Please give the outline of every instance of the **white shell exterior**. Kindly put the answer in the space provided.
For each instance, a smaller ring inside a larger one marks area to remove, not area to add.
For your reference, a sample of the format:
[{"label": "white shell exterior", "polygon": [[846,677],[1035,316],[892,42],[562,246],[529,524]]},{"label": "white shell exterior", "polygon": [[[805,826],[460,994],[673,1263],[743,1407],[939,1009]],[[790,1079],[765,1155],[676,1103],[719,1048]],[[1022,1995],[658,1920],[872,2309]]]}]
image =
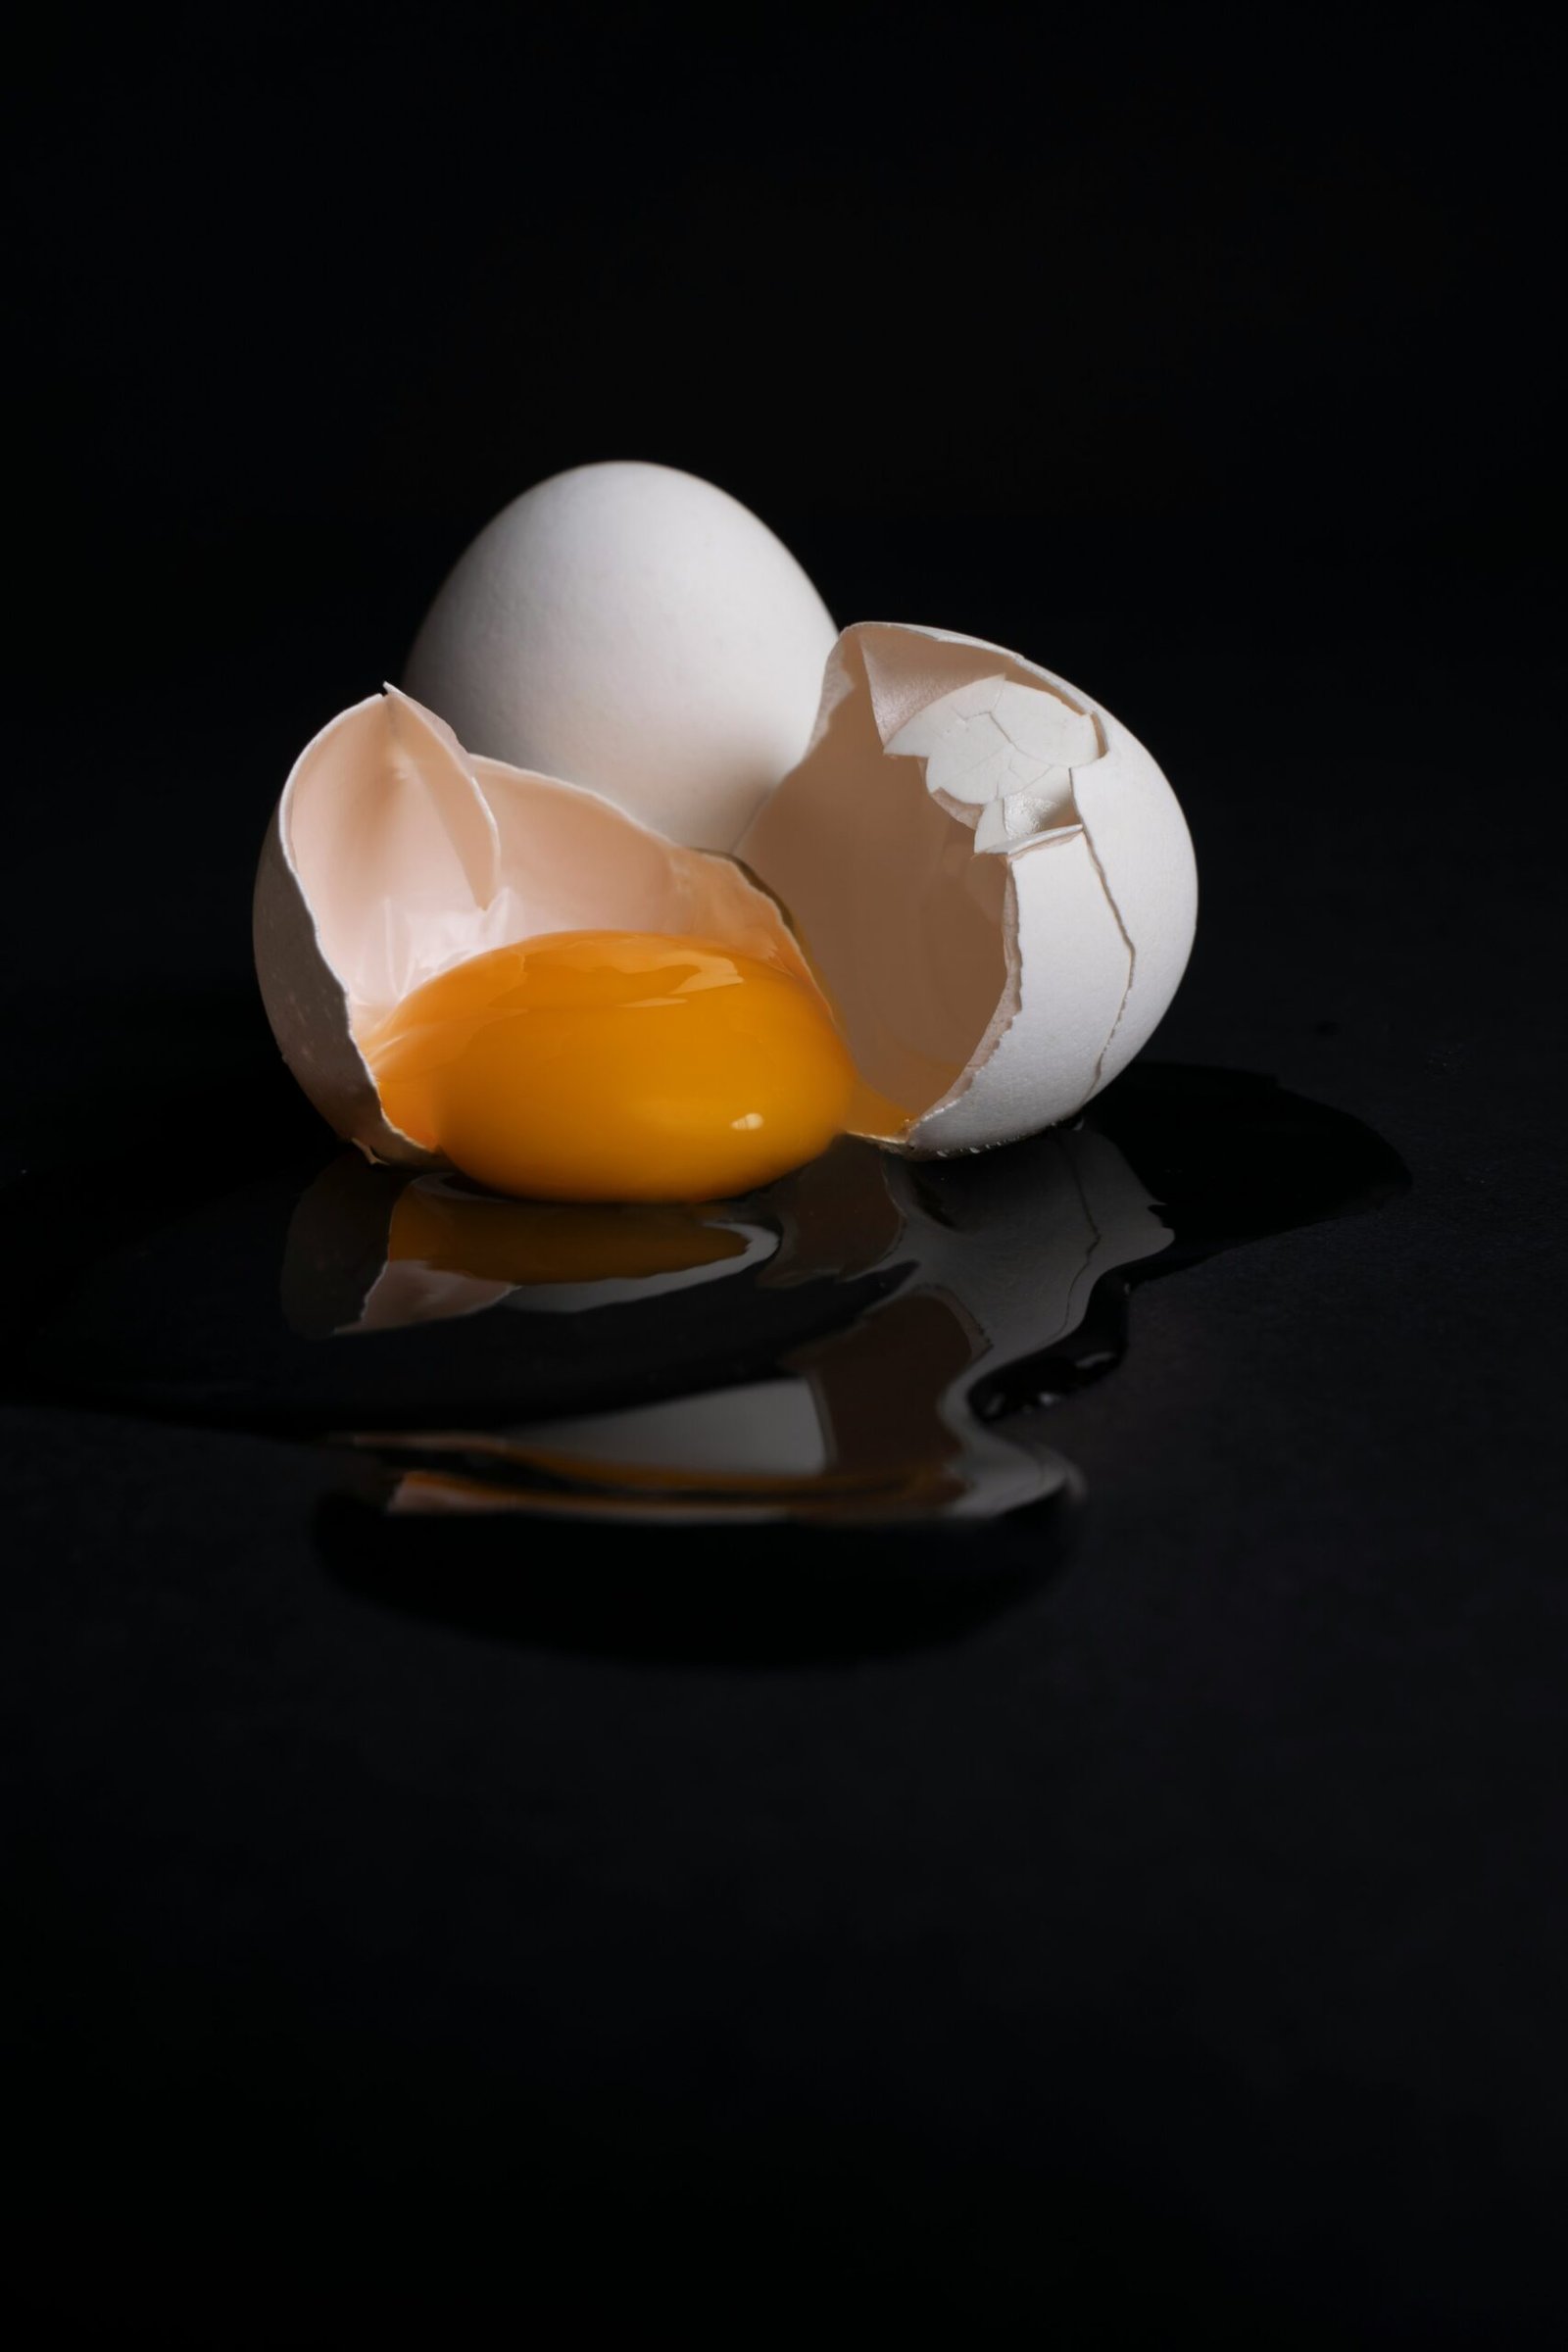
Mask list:
[{"label": "white shell exterior", "polygon": [[406,669],[408,692],[440,713],[473,751],[596,790],[668,836],[691,846],[729,851],[778,778],[799,760],[810,735],[835,624],[797,560],[750,511],[712,485],[668,467],[626,462],[579,466],[533,487],[496,516],[460,559],[423,621]]}]

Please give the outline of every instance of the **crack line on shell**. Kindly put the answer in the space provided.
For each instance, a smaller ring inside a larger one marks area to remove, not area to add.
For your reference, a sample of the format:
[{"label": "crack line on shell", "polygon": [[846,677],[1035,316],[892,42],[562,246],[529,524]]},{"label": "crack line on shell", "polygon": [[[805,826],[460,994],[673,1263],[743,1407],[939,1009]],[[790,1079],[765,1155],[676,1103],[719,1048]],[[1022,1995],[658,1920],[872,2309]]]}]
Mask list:
[{"label": "crack line on shell", "polygon": [[[1084,840],[1106,902],[1128,953],[1128,970],[1126,983],[1116,1014],[1097,1060],[1090,1089],[1084,1100],[1085,1104],[1099,1089],[1105,1060],[1120,1026],[1132,992],[1137,967],[1137,949],[1124,921],[1110,887],[1088,821],[1079,810],[1080,821]],[[1074,774],[1072,789],[1073,798],[1076,805],[1076,779]]]}]

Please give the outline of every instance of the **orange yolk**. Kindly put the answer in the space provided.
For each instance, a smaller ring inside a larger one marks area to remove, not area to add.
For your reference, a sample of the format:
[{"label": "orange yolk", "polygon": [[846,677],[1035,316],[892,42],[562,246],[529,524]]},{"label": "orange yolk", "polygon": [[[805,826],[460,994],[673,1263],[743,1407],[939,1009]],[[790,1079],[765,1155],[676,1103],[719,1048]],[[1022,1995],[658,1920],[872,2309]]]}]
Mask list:
[{"label": "orange yolk", "polygon": [[824,1000],[789,969],[714,942],[651,934],[584,931],[547,935],[487,952],[437,976],[403,1000],[363,1045],[388,1119],[476,1182],[507,1195],[564,1200],[695,1201],[750,1191],[816,1156],[849,1123],[857,1074]]}]

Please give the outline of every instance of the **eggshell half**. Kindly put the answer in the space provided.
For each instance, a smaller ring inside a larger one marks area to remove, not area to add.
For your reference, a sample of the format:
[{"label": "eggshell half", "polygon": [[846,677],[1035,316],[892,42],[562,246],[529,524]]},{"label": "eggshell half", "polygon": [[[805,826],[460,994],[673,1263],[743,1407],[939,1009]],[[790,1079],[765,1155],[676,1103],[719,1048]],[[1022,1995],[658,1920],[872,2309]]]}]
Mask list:
[{"label": "eggshell half", "polygon": [[809,738],[836,628],[797,560],[749,510],[712,485],[668,467],[624,462],[587,466],[554,476],[514,501],[472,542],[436,597],[408,661],[406,686],[480,753],[597,790],[669,836],[691,845],[728,851],[779,777],[799,760]]},{"label": "eggshell half", "polygon": [[1196,924],[1197,885],[1191,843],[1174,794],[1152,757],[1103,708],[1059,677],[1003,648],[936,629],[864,622],[845,631],[829,660],[813,741],[743,836],[737,854],[780,900],[840,1016],[862,1079],[914,1116],[908,1130],[877,1137],[923,1153],[981,1149],[1069,1119],[1133,1057],[1163,1014],[1184,970]]},{"label": "eggshell half", "polygon": [[437,973],[490,948],[553,931],[603,928],[712,938],[774,959],[807,978],[807,968],[774,905],[730,859],[669,843],[601,796],[564,781],[466,754],[449,725],[394,688],[339,713],[305,747],[285,785],[263,848],[253,907],[256,961],[265,1006],[283,1054],[306,1093],[337,1132],[378,1160],[425,1168],[437,1159],[386,1120],[360,1043],[403,997]]}]

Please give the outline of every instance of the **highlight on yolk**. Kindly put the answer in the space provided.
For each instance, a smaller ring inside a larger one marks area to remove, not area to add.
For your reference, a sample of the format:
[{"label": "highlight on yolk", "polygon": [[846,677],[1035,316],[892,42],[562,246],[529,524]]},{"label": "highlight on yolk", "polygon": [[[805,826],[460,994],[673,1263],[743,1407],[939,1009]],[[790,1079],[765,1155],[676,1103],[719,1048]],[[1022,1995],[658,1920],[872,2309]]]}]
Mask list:
[{"label": "highlight on yolk", "polygon": [[789,969],[713,941],[630,932],[582,931],[545,935],[484,953],[437,976],[405,998],[363,1045],[388,1119],[414,1140],[444,1154],[463,1174],[498,1192],[540,1200],[694,1202],[749,1191],[813,1158],[849,1124],[858,1077],[821,995]]}]

